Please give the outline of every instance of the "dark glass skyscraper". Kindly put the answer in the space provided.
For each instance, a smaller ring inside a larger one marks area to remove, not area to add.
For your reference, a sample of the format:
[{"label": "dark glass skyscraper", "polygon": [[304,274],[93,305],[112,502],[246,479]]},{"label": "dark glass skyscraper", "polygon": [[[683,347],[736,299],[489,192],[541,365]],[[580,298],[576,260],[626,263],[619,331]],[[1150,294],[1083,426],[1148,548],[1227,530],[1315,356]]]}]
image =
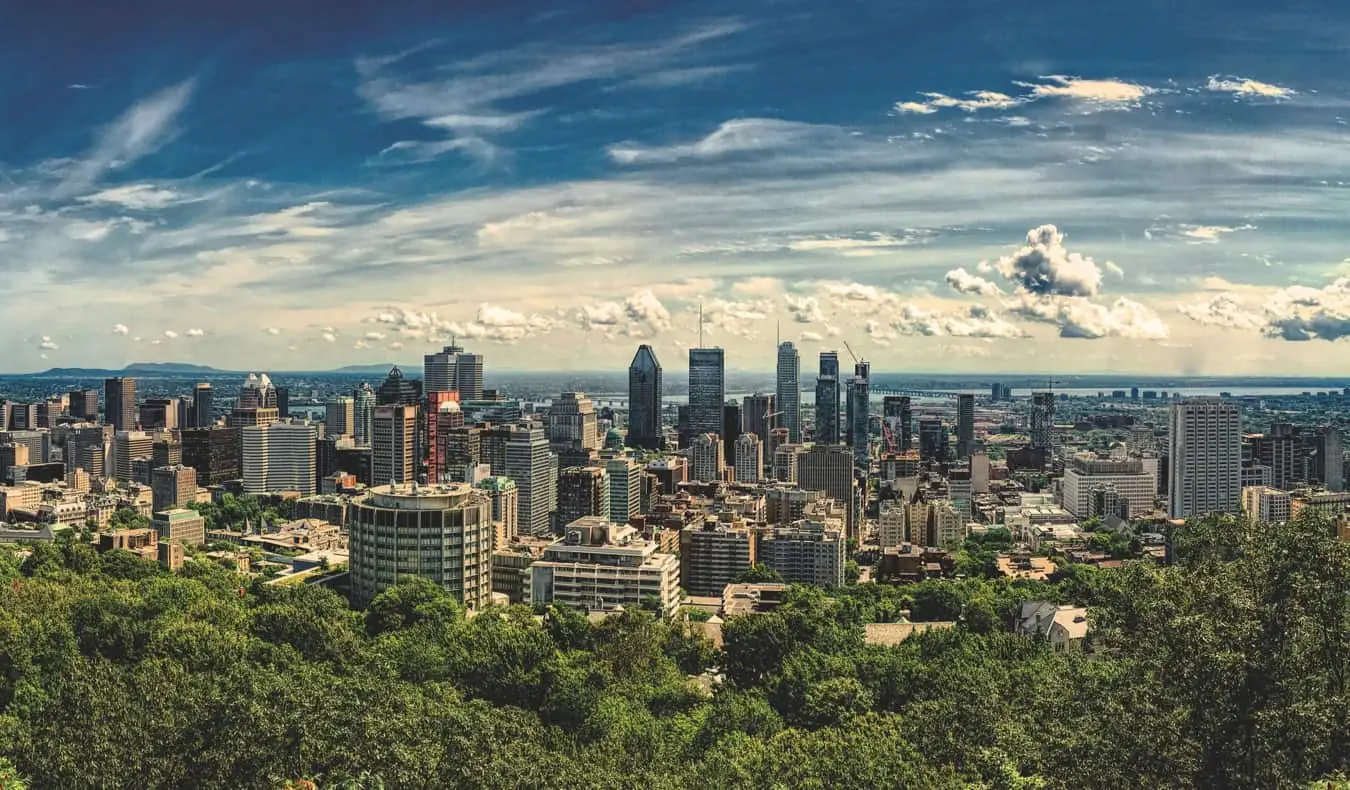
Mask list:
[{"label": "dark glass skyscraper", "polygon": [[819,374],[816,381],[815,402],[814,439],[817,444],[836,444],[840,442],[840,427],[839,423],[840,401],[839,364],[837,351],[820,352],[819,365]]},{"label": "dark glass skyscraper", "polygon": [[783,342],[778,347],[777,357],[776,384],[777,404],[782,413],[780,425],[788,429],[789,443],[800,443],[802,439],[800,416],[800,356],[792,342]]},{"label": "dark glass skyscraper", "polygon": [[208,383],[199,383],[194,388],[193,411],[195,427],[209,427],[213,425],[215,419],[212,386]]},{"label": "dark glass skyscraper", "polygon": [[113,426],[115,431],[134,430],[137,424],[136,383],[134,378],[117,377],[105,379],[104,414],[104,422]]},{"label": "dark glass skyscraper", "polygon": [[870,389],[870,363],[861,360],[855,366],[854,376],[849,380],[847,390],[847,433],[854,452],[855,465],[865,469],[869,465],[870,457],[869,453]]},{"label": "dark glass skyscraper", "polygon": [[643,343],[638,349],[629,367],[629,412],[627,444],[632,447],[647,449],[661,449],[663,444],[662,425],[662,368],[651,346]]},{"label": "dark glass skyscraper", "polygon": [[970,456],[974,450],[974,394],[958,394],[956,422],[957,436],[957,456],[960,460]]},{"label": "dark glass skyscraper", "polygon": [[386,379],[379,387],[377,393],[377,405],[419,405],[422,398],[422,389],[421,382],[407,379],[398,366],[393,366]]},{"label": "dark glass skyscraper", "polygon": [[711,433],[720,437],[723,433],[723,424],[725,396],[725,380],[724,351],[720,348],[694,348],[689,350],[689,415],[688,428],[690,437],[705,433]]}]

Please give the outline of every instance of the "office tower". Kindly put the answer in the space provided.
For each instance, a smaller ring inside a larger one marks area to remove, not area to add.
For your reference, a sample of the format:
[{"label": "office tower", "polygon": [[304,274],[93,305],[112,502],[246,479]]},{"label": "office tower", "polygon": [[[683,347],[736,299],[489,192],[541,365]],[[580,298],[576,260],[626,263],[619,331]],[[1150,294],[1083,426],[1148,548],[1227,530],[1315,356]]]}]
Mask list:
[{"label": "office tower", "polygon": [[1342,438],[1339,430],[1329,425],[1311,430],[1305,436],[1308,460],[1307,465],[1307,478],[1309,482],[1321,485],[1333,492],[1344,491],[1344,479]]},{"label": "office tower", "polygon": [[516,540],[519,535],[519,488],[511,478],[501,476],[492,476],[479,481],[476,487],[488,494],[491,499],[491,517],[497,526],[494,536],[494,545],[502,546]]},{"label": "office tower", "polygon": [[277,395],[276,390],[267,374],[258,374],[250,373],[241,387],[235,406],[236,410],[259,409],[277,409]]},{"label": "office tower", "polygon": [[819,354],[819,374],[816,381],[815,402],[814,439],[816,443],[827,444],[836,444],[840,442],[840,385],[838,351],[826,351]]},{"label": "office tower", "polygon": [[776,407],[775,395],[756,393],[743,397],[742,406],[743,431],[749,433],[755,433],[760,439],[762,445],[767,449],[770,445],[770,432],[776,425],[775,411]]},{"label": "office tower", "polygon": [[372,449],[373,474],[376,485],[401,484],[414,482],[416,478],[416,461],[415,446],[417,426],[417,408],[410,405],[382,405],[376,407],[373,420]]},{"label": "office tower", "polygon": [[1034,392],[1032,396],[1032,406],[1030,428],[1030,444],[1033,449],[1048,451],[1052,449],[1053,438],[1054,396],[1053,392]]},{"label": "office tower", "polygon": [[764,469],[763,444],[755,433],[744,433],[736,440],[737,444],[735,455],[734,471],[736,482],[757,482],[762,478]]},{"label": "office tower", "polygon": [[463,413],[458,402],[458,393],[451,391],[434,391],[427,394],[426,449],[427,467],[426,480],[431,483],[456,480],[446,477],[446,436],[453,430],[464,427],[465,422]]},{"label": "office tower", "polygon": [[736,460],[736,442],[743,430],[743,419],[740,403],[730,399],[723,407],[723,421],[724,429],[721,436],[725,458],[725,466],[734,467]]},{"label": "office tower", "polygon": [[1202,517],[1212,513],[1237,513],[1240,506],[1241,428],[1239,407],[1217,398],[1197,398],[1183,400],[1169,406],[1169,514],[1174,518]]},{"label": "office tower", "polygon": [[346,396],[338,396],[328,402],[325,406],[325,412],[324,431],[326,436],[353,436],[355,423],[354,412],[354,398]]},{"label": "office tower", "polygon": [[558,479],[558,492],[557,519],[562,529],[578,519],[588,516],[597,516],[609,520],[609,482],[605,469],[598,467],[571,467],[563,470]]},{"label": "office tower", "polygon": [[772,468],[769,477],[773,480],[781,482],[796,484],[799,478],[799,461],[803,450],[803,446],[786,443],[786,436],[787,432],[785,428],[774,428],[775,435],[781,434],[783,442],[778,443],[776,439],[770,464]]},{"label": "office tower", "polygon": [[161,543],[161,552],[165,543],[198,546],[206,544],[206,525],[205,518],[192,509],[178,508],[161,509],[155,508],[151,524]]},{"label": "office tower", "polygon": [[690,450],[690,465],[692,478],[697,481],[706,482],[714,482],[722,480],[725,461],[720,435],[711,432],[705,432],[694,436]]},{"label": "office tower", "polygon": [[756,563],[756,536],[752,530],[710,521],[685,527],[680,531],[679,540],[680,584],[690,596],[721,597],[727,585],[735,582]]},{"label": "office tower", "polygon": [[957,395],[956,428],[957,437],[956,452],[959,459],[968,458],[974,449],[974,395],[965,393]]},{"label": "office tower", "polygon": [[179,427],[177,422],[178,410],[178,402],[176,398],[150,398],[141,403],[138,409],[140,427],[145,430],[171,430]]},{"label": "office tower", "polygon": [[422,387],[421,382],[407,379],[398,366],[393,366],[384,382],[380,385],[376,393],[376,405],[406,405],[417,406],[422,400]]},{"label": "office tower", "polygon": [[949,434],[946,427],[939,418],[924,418],[919,421],[919,452],[921,460],[943,462],[949,460]]},{"label": "office tower", "polygon": [[847,394],[848,438],[853,450],[854,463],[860,467],[868,468],[870,460],[870,434],[869,430],[870,414],[870,364],[865,361],[856,362],[854,376],[848,381]]},{"label": "office tower", "polygon": [[354,402],[353,413],[353,435],[357,446],[366,447],[370,446],[374,409],[376,405],[376,394],[368,383],[363,382],[360,387],[354,390],[353,398]]},{"label": "office tower", "polygon": [[800,443],[802,439],[800,412],[800,359],[798,351],[792,343],[784,341],[777,347],[776,392],[778,408],[781,412],[779,424],[789,430],[789,442]]},{"label": "office tower", "polygon": [[204,487],[221,485],[228,481],[237,480],[242,477],[241,460],[242,449],[240,429],[229,427],[205,427],[182,431],[181,438],[183,464],[195,468],[198,485]]},{"label": "office tower", "polygon": [[482,398],[483,388],[483,360],[481,355],[465,353],[464,349],[453,343],[440,352],[424,355],[424,365],[423,388],[425,392],[453,391],[458,392],[461,400],[477,400]]},{"label": "office tower", "polygon": [[268,424],[240,428],[243,484],[244,492],[252,494],[295,491],[304,496],[314,495],[317,463],[316,452],[317,428],[312,424],[275,422]]},{"label": "office tower", "polygon": [[689,350],[689,412],[687,444],[700,434],[710,433],[720,437],[723,432],[723,406],[725,402],[725,382],[724,353],[722,348],[697,348]]},{"label": "office tower", "polygon": [[609,486],[609,519],[615,523],[626,524],[634,517],[641,514],[641,468],[634,459],[625,457],[606,460],[605,469],[608,476]]},{"label": "office tower", "polygon": [[891,445],[887,449],[891,452],[904,452],[914,448],[913,438],[912,411],[910,398],[906,396],[884,396],[883,401],[883,423],[890,434],[887,438]]},{"label": "office tower", "polygon": [[1094,493],[1109,488],[1127,505],[1127,518],[1147,513],[1153,509],[1157,485],[1154,475],[1145,468],[1143,461],[1138,459],[1118,460],[1102,460],[1087,458],[1072,458],[1067,461],[1064,472],[1061,502],[1063,508],[1080,521],[1095,516],[1108,515],[1094,509]]},{"label": "office tower", "polygon": [[466,606],[477,610],[486,607],[491,601],[491,557],[494,533],[491,496],[466,484],[455,483],[411,488],[380,485],[350,505],[348,518],[351,592],[355,605],[366,606],[375,596],[397,583],[402,576],[413,574],[437,584]]},{"label": "office tower", "polygon": [[280,420],[288,420],[290,416],[290,394],[289,387],[275,387],[276,406]]},{"label": "office tower", "polygon": [[651,346],[643,343],[638,349],[629,367],[629,407],[627,444],[632,447],[653,450],[662,449],[664,444],[662,420],[662,368]]},{"label": "office tower", "polygon": [[846,560],[846,538],[838,530],[830,529],[824,524],[803,519],[788,527],[778,527],[761,536],[758,546],[758,562],[776,570],[789,584],[812,584],[826,589],[843,585]]},{"label": "office tower", "polygon": [[506,428],[502,450],[503,462],[500,468],[494,465],[491,472],[509,477],[515,481],[520,490],[519,501],[519,521],[521,534],[544,536],[550,533],[550,504],[553,498],[555,475],[552,469],[547,436],[541,427],[523,423]]},{"label": "office tower", "polygon": [[91,389],[71,390],[69,396],[69,412],[71,416],[80,420],[97,421],[99,404],[97,391]]},{"label": "office tower", "polygon": [[176,412],[176,427],[180,429],[196,427],[196,419],[192,399],[187,397],[175,398],[177,407]]},{"label": "office tower", "polygon": [[8,480],[11,467],[30,465],[30,451],[26,445],[9,443],[2,443],[0,447],[0,481]]},{"label": "office tower", "polygon": [[680,602],[679,561],[674,554],[661,552],[659,544],[643,538],[634,527],[607,523],[604,519],[590,518],[567,527],[564,536],[548,546],[540,559],[529,566],[529,604],[534,605],[556,604],[597,613],[639,609],[654,598],[662,616],[673,615]]},{"label": "office tower", "polygon": [[153,439],[152,435],[139,431],[117,431],[114,437],[113,448],[113,478],[124,481],[134,481],[133,461],[142,459],[147,461],[152,457],[153,449]]},{"label": "office tower", "polygon": [[104,422],[113,426],[114,431],[134,430],[136,426],[136,382],[134,378],[116,377],[106,379],[104,387]]},{"label": "office tower", "polygon": [[848,537],[856,537],[856,496],[857,485],[855,481],[852,456],[847,448],[840,446],[817,445],[798,455],[797,485],[806,491],[821,491],[834,500],[845,511]]},{"label": "office tower", "polygon": [[194,389],[193,411],[195,418],[195,426],[203,428],[211,427],[215,422],[213,391],[210,383],[198,383]]},{"label": "office tower", "polygon": [[1267,486],[1255,486],[1242,488],[1242,512],[1249,521],[1265,524],[1274,524],[1286,522],[1290,519],[1291,505],[1290,493]]},{"label": "office tower", "polygon": [[10,405],[8,424],[8,429],[28,431],[35,430],[39,427],[36,404],[15,404]]},{"label": "office tower", "polygon": [[182,464],[182,446],[180,441],[171,438],[155,440],[152,446],[152,455],[153,469],[165,466],[176,466]]},{"label": "office tower", "polygon": [[1252,459],[1271,470],[1272,484],[1277,489],[1288,490],[1306,481],[1304,465],[1299,450],[1299,438],[1296,428],[1291,423],[1275,422],[1270,425],[1267,434],[1248,437]]},{"label": "office tower", "polygon": [[597,417],[592,401],[582,392],[564,392],[551,405],[547,418],[550,446],[554,451],[571,450],[598,450],[600,446]]},{"label": "office tower", "polygon": [[[481,439],[482,429],[476,426],[461,426],[437,433],[437,454],[440,464],[436,469],[446,482],[470,482],[473,471],[481,461]],[[502,473],[499,465],[498,474]]]},{"label": "office tower", "polygon": [[152,511],[157,512],[183,508],[196,501],[197,488],[196,473],[193,468],[181,465],[174,466],[162,466],[152,470]]}]

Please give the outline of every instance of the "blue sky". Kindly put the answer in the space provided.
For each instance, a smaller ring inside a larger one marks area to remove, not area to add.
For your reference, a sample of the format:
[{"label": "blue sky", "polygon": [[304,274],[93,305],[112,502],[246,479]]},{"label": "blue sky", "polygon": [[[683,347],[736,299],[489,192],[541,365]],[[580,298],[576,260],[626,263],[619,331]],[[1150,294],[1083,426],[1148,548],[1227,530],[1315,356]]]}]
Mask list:
[{"label": "blue sky", "polygon": [[240,4],[204,11],[164,2],[7,9],[0,33],[0,275],[0,327],[8,337],[0,370],[193,360],[232,368],[289,369],[415,358],[455,334],[501,367],[536,369],[623,367],[637,342],[651,342],[672,369],[696,340],[698,307],[735,368],[770,368],[776,332],[812,353],[847,341],[885,370],[1350,374],[1334,352],[1350,328],[1346,225],[1350,179],[1350,91],[1345,84],[1350,12],[1306,3],[1135,2],[1130,4],[762,0],[738,3],[609,1],[582,4],[392,2],[358,11],[322,3]]}]

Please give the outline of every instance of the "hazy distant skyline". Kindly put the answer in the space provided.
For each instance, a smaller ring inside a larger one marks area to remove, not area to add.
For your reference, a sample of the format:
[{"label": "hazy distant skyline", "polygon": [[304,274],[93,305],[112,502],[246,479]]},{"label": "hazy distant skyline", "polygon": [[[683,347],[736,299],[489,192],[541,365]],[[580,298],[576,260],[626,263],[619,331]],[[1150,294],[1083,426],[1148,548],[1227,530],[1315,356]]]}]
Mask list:
[{"label": "hazy distant skyline", "polygon": [[160,2],[14,9],[0,33],[5,119],[0,140],[0,324],[10,341],[0,353],[3,372],[174,360],[237,369],[320,369],[420,357],[455,336],[501,370],[624,369],[638,343],[650,342],[668,370],[681,370],[703,305],[708,343],[726,347],[729,368],[771,370],[776,330],[801,347],[806,378],[819,350],[851,345],[880,371],[1330,375],[1350,372],[1338,339],[1350,333],[1349,146],[1350,95],[1340,55],[1350,11],[1307,3],[1133,3],[1125,5],[806,1],[640,3],[608,1],[569,5],[508,1],[470,9],[400,1],[360,10],[302,1],[259,13],[246,7],[203,9]]}]

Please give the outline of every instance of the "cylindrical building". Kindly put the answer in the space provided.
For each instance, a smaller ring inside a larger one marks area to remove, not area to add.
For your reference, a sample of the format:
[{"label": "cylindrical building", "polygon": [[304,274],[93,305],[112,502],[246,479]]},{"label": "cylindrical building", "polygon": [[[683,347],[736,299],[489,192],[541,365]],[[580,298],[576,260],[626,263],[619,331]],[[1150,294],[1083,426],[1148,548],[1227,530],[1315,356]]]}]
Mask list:
[{"label": "cylindrical building", "polygon": [[415,575],[434,581],[470,608],[480,609],[489,604],[491,595],[491,554],[494,545],[491,496],[466,484],[452,483],[423,486],[406,485],[377,487],[351,505],[348,520],[352,603],[363,607],[402,576]]}]

